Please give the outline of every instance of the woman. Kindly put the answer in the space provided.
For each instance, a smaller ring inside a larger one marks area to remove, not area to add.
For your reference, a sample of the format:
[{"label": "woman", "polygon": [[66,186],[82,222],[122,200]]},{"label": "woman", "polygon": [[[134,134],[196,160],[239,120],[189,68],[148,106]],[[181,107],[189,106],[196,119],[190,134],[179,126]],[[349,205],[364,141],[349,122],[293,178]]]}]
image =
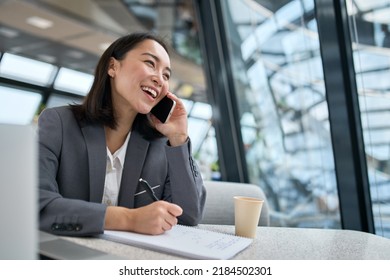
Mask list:
[{"label": "woman", "polygon": [[[201,220],[205,199],[205,191],[200,173],[191,155],[191,147],[187,132],[187,115],[182,101],[169,91],[170,61],[166,46],[160,39],[150,33],[136,33],[118,39],[104,52],[97,65],[93,85],[83,104],[47,109],[43,111],[39,118],[40,198],[40,229],[53,234],[76,236],[82,236],[102,233],[104,229],[130,231],[148,234],[160,234],[178,224],[195,225]],[[176,106],[170,118],[166,123],[162,123],[149,112],[165,95],[176,102]],[[139,183],[140,178],[147,180],[152,187],[159,201],[154,201]]]}]

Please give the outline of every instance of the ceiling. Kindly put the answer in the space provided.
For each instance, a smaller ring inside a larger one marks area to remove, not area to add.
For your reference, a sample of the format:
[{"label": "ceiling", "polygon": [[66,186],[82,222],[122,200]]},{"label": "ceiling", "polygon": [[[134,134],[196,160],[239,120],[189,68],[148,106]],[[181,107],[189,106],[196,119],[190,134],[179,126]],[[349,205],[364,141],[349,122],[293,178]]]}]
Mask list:
[{"label": "ceiling", "polygon": [[[129,8],[129,4],[134,4],[139,8],[144,6],[150,9],[156,9],[159,20],[153,30],[159,33],[164,38],[171,38],[174,22],[171,17],[165,16],[169,7],[173,9],[177,1],[169,0],[153,1],[83,0],[0,0],[0,52],[7,52],[69,68],[93,74],[95,66],[99,57],[107,46],[120,36],[133,32],[151,30],[150,21],[146,22],[140,17],[135,15]],[[201,67],[171,48],[170,53],[173,72],[171,87],[177,90],[179,96],[199,101],[206,101],[204,75]],[[183,85],[184,91],[180,90]]]}]

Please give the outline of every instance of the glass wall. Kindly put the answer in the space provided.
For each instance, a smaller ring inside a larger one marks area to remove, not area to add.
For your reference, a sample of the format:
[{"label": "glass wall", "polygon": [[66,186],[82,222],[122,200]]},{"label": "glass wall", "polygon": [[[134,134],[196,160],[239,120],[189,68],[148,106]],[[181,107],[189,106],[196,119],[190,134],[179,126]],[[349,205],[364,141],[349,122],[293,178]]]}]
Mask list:
[{"label": "glass wall", "polygon": [[390,115],[390,21],[390,0],[367,1],[361,0],[347,0],[347,5],[354,63],[363,131],[366,157],[369,179],[373,214],[376,233],[383,236],[390,237],[390,127],[389,123]]},{"label": "glass wall", "polygon": [[340,228],[339,204],[325,90],[316,19],[314,13],[314,0],[299,1],[295,0],[264,1],[242,0],[221,1],[236,95],[240,119],[241,132],[245,148],[245,155],[250,181],[261,186],[265,191],[272,208],[271,219],[271,226]]}]

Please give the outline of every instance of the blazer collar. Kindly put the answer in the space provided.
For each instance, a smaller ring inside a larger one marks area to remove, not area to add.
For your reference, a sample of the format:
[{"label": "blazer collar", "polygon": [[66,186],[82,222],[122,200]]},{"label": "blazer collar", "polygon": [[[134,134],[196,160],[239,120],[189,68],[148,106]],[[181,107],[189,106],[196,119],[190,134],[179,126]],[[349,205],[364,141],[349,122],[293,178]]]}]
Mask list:
[{"label": "blazer collar", "polygon": [[88,153],[89,172],[90,188],[90,201],[93,202],[101,203],[103,195],[105,179],[106,171],[106,159],[107,155],[106,146],[105,135],[103,126],[99,125],[82,125],[81,129],[84,136]]},{"label": "blazer collar", "polygon": [[[106,161],[107,153],[104,129],[104,127],[100,125],[91,125],[83,123],[81,125],[81,129],[84,136],[88,152],[90,191],[90,202],[102,203],[106,171]],[[119,194],[118,205],[130,208],[134,208],[134,196],[138,183],[149,146],[149,141],[145,140],[138,132],[133,130],[131,133],[126,153]]]},{"label": "blazer collar", "polygon": [[130,208],[134,208],[134,195],[137,188],[138,183],[147,153],[149,145],[149,141],[145,140],[138,132],[133,130],[130,137],[126,153],[121,182],[118,201],[118,205]]}]

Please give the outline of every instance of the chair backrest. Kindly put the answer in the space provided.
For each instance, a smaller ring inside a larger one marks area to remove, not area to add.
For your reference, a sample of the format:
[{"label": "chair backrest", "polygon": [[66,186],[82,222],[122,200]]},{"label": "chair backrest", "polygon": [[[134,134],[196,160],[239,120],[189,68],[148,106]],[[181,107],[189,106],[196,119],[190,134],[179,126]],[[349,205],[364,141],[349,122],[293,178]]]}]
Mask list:
[{"label": "chair backrest", "polygon": [[270,219],[269,216],[269,209],[267,200],[264,193],[259,186],[252,184],[217,181],[204,181],[204,183],[207,193],[204,212],[204,216],[201,222],[203,224],[215,224],[234,225],[234,203],[233,196],[248,196],[263,199],[264,201],[259,221],[259,226],[269,226]]}]

